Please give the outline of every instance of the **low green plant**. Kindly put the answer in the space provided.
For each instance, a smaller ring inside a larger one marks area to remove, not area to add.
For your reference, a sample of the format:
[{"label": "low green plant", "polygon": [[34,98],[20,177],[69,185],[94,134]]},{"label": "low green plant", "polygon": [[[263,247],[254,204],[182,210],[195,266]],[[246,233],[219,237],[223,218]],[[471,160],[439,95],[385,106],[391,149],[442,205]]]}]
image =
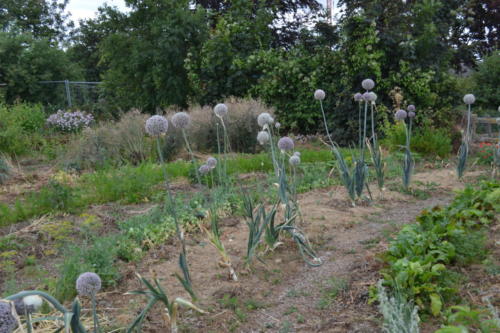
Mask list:
[{"label": "low green plant", "polygon": [[7,156],[2,154],[0,154],[0,185],[5,183],[10,177],[11,175],[12,169]]},{"label": "low green plant", "polygon": [[377,285],[377,299],[379,303],[379,310],[384,319],[383,326],[383,331],[387,333],[420,333],[419,326],[420,319],[418,315],[418,307],[414,305],[411,301],[408,301],[402,293],[396,288],[393,295],[389,295],[383,285],[383,280],[380,280]]}]

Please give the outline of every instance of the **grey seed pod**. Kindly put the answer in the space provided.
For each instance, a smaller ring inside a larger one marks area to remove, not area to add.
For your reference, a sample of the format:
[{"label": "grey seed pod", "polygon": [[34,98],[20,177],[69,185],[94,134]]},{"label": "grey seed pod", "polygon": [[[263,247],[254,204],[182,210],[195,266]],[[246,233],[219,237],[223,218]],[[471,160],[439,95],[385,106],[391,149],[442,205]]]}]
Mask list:
[{"label": "grey seed pod", "polygon": [[259,126],[263,127],[266,125],[271,125],[274,121],[274,120],[270,114],[265,112],[258,115],[257,120]]},{"label": "grey seed pod", "polygon": [[151,117],[146,121],[145,129],[148,134],[152,136],[159,136],[166,133],[168,129],[168,120],[164,117],[159,115],[155,115]]},{"label": "grey seed pod", "polygon": [[314,93],[314,98],[317,100],[324,100],[326,96],[326,95],[325,91],[321,89],[317,89]]},{"label": "grey seed pod", "polygon": [[374,81],[371,79],[366,79],[362,81],[362,85],[363,89],[364,89],[368,91],[373,89],[375,85]]},{"label": "grey seed pod", "polygon": [[216,167],[217,163],[217,159],[213,157],[208,157],[206,161],[206,165],[207,165],[212,169]]},{"label": "grey seed pod", "polygon": [[396,120],[403,120],[407,118],[407,112],[404,110],[401,109],[397,111],[395,115]]},{"label": "grey seed pod", "polygon": [[472,94],[466,94],[463,99],[464,103],[468,105],[470,105],[474,103],[475,101],[475,96]]},{"label": "grey seed pod", "polygon": [[79,295],[89,297],[95,296],[101,288],[101,281],[100,277],[96,274],[91,272],[82,273],[78,278],[76,282],[76,289]]},{"label": "grey seed pod", "polygon": [[363,101],[363,94],[359,93],[356,93],[354,96],[354,100],[357,102],[359,102]]},{"label": "grey seed pod", "polygon": [[270,136],[268,132],[266,131],[260,131],[257,136],[257,141],[262,145],[266,144],[270,140]]},{"label": "grey seed pod", "polygon": [[228,111],[228,107],[225,104],[221,103],[219,104],[217,104],[214,108],[214,112],[217,116],[221,118],[227,115]]},{"label": "grey seed pod", "polygon": [[191,117],[185,112],[179,112],[177,113],[176,113],[172,116],[171,121],[174,127],[182,129],[185,129],[189,127],[191,123]]},{"label": "grey seed pod", "polygon": [[300,162],[300,157],[296,155],[292,155],[289,159],[289,163],[294,166],[299,165],[301,161]]},{"label": "grey seed pod", "polygon": [[294,143],[292,139],[288,137],[282,137],[278,142],[278,148],[282,151],[289,151],[294,149]]}]

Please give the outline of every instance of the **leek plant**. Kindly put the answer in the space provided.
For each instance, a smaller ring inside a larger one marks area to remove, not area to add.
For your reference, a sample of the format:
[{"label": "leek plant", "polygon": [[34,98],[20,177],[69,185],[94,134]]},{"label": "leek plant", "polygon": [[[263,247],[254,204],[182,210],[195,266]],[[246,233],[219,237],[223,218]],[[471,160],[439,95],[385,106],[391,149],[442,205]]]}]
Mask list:
[{"label": "leek plant", "polygon": [[129,295],[143,295],[148,298],[148,302],[146,306],[127,329],[126,333],[140,332],[145,318],[148,313],[156,303],[163,303],[164,309],[163,315],[166,326],[170,326],[171,333],[178,333],[178,324],[177,326],[178,318],[179,306],[189,308],[203,314],[206,312],[185,299],[178,297],[174,301],[169,300],[168,296],[163,288],[160,284],[158,279],[154,278],[152,283],[146,279],[139,275],[138,276],[139,280],[146,288],[146,290],[139,290],[128,292]]},{"label": "leek plant", "polygon": [[172,192],[163,155],[160,146],[160,137],[166,134],[168,127],[168,120],[162,116],[156,115],[149,118],[146,122],[145,128],[147,133],[156,139],[157,146],[157,150],[162,168],[167,191],[167,199],[168,197],[167,209],[173,217],[177,236],[181,244],[181,252],[179,256],[179,266],[183,274],[182,278],[177,272],[175,275],[192,298],[194,302],[196,299],[196,295],[193,289],[192,282],[187,261],[187,255],[185,243],[184,234],[181,229],[177,213],[175,197]]},{"label": "leek plant", "polygon": [[458,157],[457,170],[458,178],[460,179],[462,178],[466,168],[469,151],[469,145],[471,138],[470,128],[471,116],[471,106],[475,101],[475,96],[471,94],[466,94],[463,99],[464,103],[468,106],[467,113],[466,128],[462,138],[462,142],[458,152]]},{"label": "leek plant", "polygon": [[382,151],[379,145],[375,128],[375,115],[374,113],[375,103],[374,100],[371,104],[371,124],[372,134],[371,141],[367,139],[367,144],[375,171],[377,182],[378,187],[381,194],[383,193],[385,180],[385,164],[383,160]]}]

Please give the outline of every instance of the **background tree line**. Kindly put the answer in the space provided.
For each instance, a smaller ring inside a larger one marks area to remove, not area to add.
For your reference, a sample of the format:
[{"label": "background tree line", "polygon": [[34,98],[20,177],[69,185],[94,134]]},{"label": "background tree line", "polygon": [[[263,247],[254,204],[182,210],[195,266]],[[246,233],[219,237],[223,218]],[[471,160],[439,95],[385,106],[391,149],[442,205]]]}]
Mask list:
[{"label": "background tree line", "polygon": [[108,6],[101,7],[96,18],[81,21],[78,28],[71,22],[65,9],[67,1],[5,0],[0,9],[0,82],[6,84],[0,91],[6,103],[20,101],[54,103],[60,97],[55,90],[38,83],[43,80],[72,80],[103,81],[99,102],[94,111],[100,117],[116,117],[121,112],[134,107],[152,113],[161,108],[173,106],[183,108],[190,104],[213,104],[229,96],[258,98],[275,108],[281,122],[291,130],[302,133],[313,133],[319,130],[319,114],[311,94],[317,87],[327,91],[326,108],[335,128],[335,139],[344,143],[354,132],[356,107],[352,101],[352,94],[360,90],[360,81],[369,76],[377,82],[381,115],[394,107],[390,95],[395,87],[401,87],[406,101],[419,107],[418,121],[431,123],[435,127],[450,127],[455,114],[452,107],[458,104],[465,85],[455,74],[472,69],[480,64],[491,67],[476,76],[484,82],[470,89],[484,89],[478,97],[480,106],[496,109],[500,103],[498,91],[498,49],[498,23],[500,19],[500,2],[496,0],[413,0],[399,1],[377,0],[341,0],[342,12],[335,25],[328,25],[323,18],[323,7],[315,0],[126,0],[129,11],[125,13]]}]

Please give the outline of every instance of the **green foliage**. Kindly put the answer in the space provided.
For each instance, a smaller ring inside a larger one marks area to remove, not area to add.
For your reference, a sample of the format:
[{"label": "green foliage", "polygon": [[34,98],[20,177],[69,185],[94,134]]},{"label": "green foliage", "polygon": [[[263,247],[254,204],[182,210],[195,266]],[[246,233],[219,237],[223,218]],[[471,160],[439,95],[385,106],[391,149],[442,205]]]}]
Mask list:
[{"label": "green foliage", "polygon": [[440,314],[446,301],[451,300],[457,293],[456,285],[457,275],[450,269],[452,265],[462,264],[482,260],[485,255],[485,243],[481,228],[494,221],[495,214],[499,213],[498,206],[500,200],[498,194],[491,197],[491,193],[497,192],[500,187],[499,183],[483,183],[480,188],[476,190],[469,187],[457,195],[451,205],[444,209],[437,207],[430,211],[424,211],[417,219],[418,223],[405,226],[390,244],[389,249],[385,255],[385,259],[389,266],[382,271],[386,284],[404,293],[405,298],[414,300],[419,307],[421,311],[428,312],[436,316]]},{"label": "green foliage", "polygon": [[[496,111],[500,104],[500,51],[496,50],[489,56],[484,59],[479,65],[476,72],[473,73],[474,93],[477,98],[477,104],[481,107],[487,109],[492,109]],[[494,116],[491,113],[490,116]]]},{"label": "green foliage", "polygon": [[41,106],[37,105],[23,104],[19,103],[11,106],[0,104],[0,151],[12,155],[19,155],[24,154],[30,151],[35,151],[41,147],[45,140],[42,136],[42,130],[45,123],[45,115]]},{"label": "green foliage", "polygon": [[12,170],[9,162],[7,156],[0,154],[0,185],[4,183],[10,178]]},{"label": "green foliage", "polygon": [[[448,131],[442,128],[436,128],[426,125],[422,127],[415,128],[415,132],[412,136],[411,143],[411,150],[420,154],[425,157],[431,158],[437,156],[441,158],[445,158],[451,153],[452,147],[451,137]],[[405,145],[406,136],[405,131],[405,126],[401,121],[394,124],[390,124],[384,128],[385,137],[382,141],[382,145],[392,151],[398,150]]]}]

